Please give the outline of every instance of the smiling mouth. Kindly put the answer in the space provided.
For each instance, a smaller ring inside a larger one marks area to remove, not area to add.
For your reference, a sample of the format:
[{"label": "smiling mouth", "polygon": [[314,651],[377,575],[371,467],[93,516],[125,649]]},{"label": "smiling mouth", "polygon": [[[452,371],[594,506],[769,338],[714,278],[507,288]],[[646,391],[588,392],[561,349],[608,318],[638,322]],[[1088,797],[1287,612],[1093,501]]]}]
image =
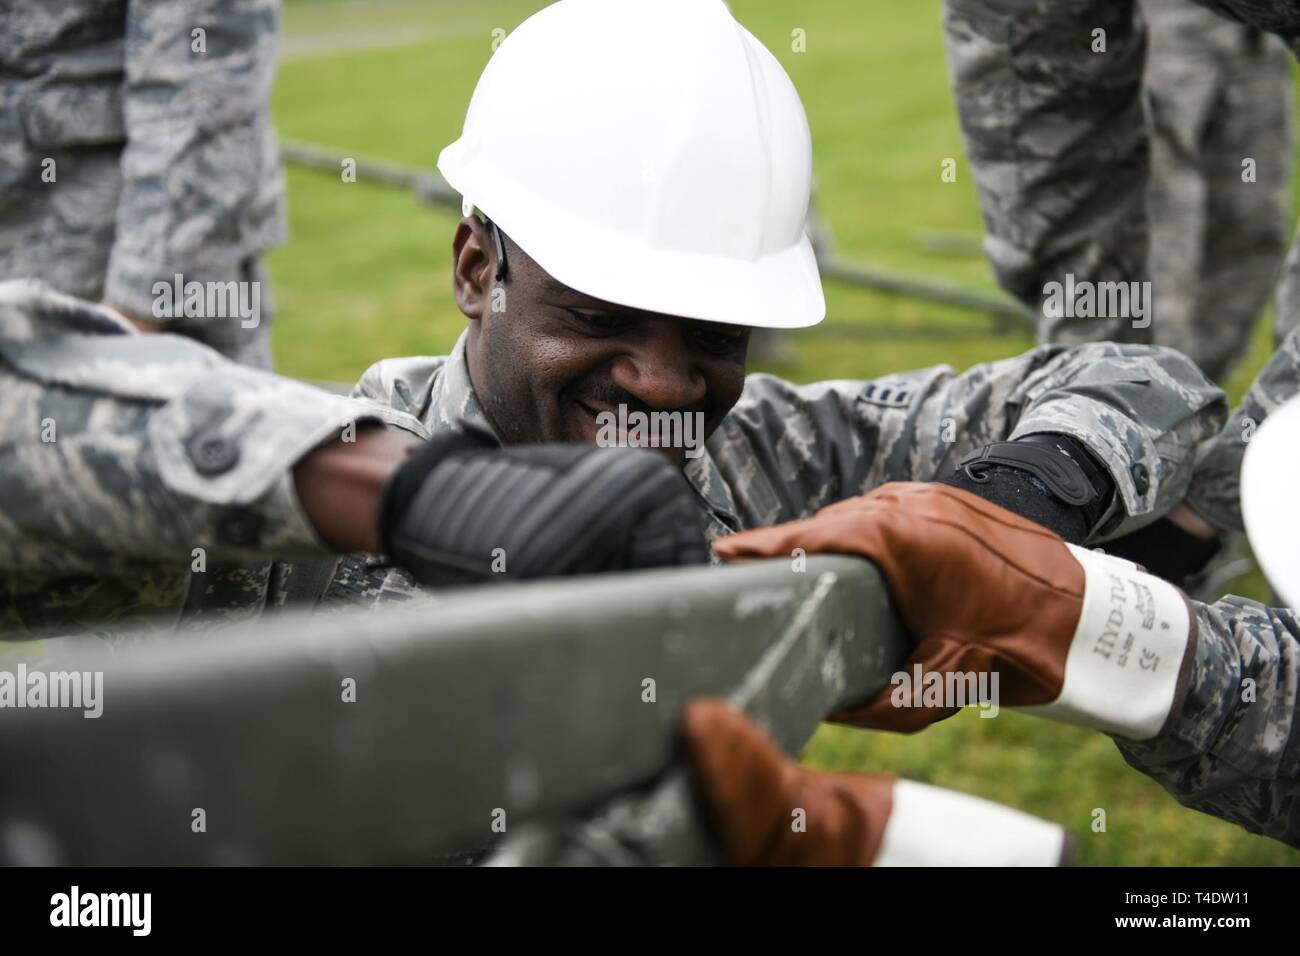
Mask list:
[{"label": "smiling mouth", "polygon": [[[597,407],[584,401],[575,399],[574,403],[578,412],[578,418],[582,434],[582,440],[595,444],[599,444],[598,439],[603,430],[607,434],[605,420],[612,416],[615,421],[615,428],[617,429],[617,414],[613,409]],[[617,436],[619,444],[625,444],[628,436],[621,430],[617,430]]]},{"label": "smiling mouth", "polygon": [[600,429],[598,418],[599,410],[582,401],[574,399],[571,403],[571,409],[566,414],[570,439],[576,441],[589,444],[596,444]]},{"label": "smiling mouth", "polygon": [[686,461],[684,449],[671,445],[637,444],[629,441],[629,436],[623,428],[619,427],[618,412],[612,408],[598,408],[582,400],[572,399],[575,413],[570,419],[573,423],[576,440],[591,444],[602,444],[600,437],[607,426],[601,419],[602,415],[612,416],[617,433],[616,444],[620,447],[641,447],[664,455],[678,467],[682,466]]}]

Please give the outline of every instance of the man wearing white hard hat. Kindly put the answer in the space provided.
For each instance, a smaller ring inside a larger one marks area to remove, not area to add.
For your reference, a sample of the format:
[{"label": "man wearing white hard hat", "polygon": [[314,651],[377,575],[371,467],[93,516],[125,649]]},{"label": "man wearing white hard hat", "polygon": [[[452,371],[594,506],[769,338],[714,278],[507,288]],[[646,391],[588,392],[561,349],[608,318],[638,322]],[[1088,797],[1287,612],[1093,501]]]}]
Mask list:
[{"label": "man wearing white hard hat", "polygon": [[[461,137],[442,151],[438,167],[465,202],[453,241],[452,282],[469,327],[449,356],[389,359],[370,368],[354,393],[416,416],[433,434],[473,425],[510,446],[538,442],[662,445],[699,495],[709,538],[813,514],[820,507],[892,480],[943,480],[1011,508],[1074,541],[1099,541],[1126,534],[1167,512],[1187,486],[1194,447],[1217,430],[1225,412],[1222,395],[1179,353],[1156,348],[1098,343],[1075,348],[1046,347],[957,375],[947,365],[868,381],[831,381],[802,386],[744,370],[750,329],[811,327],[826,314],[818,270],[805,228],[812,172],[811,135],[800,99],[780,63],[716,0],[559,0],[516,27],[493,55],[474,90]],[[379,571],[370,577],[370,593],[401,594],[410,586],[399,571]],[[681,442],[635,425],[655,417],[688,424]],[[458,528],[478,542],[472,514],[457,517]]]},{"label": "man wearing white hard hat", "polygon": [[[800,385],[744,371],[750,329],[810,327],[826,313],[819,275],[805,230],[812,171],[811,135],[799,96],[778,61],[716,0],[559,0],[519,25],[492,56],[471,99],[462,136],[441,153],[440,168],[466,204],[452,241],[452,282],[468,328],[449,356],[389,359],[369,369],[347,404],[265,377],[237,375],[166,335],[144,345],[109,315],[26,282],[0,286],[0,350],[19,373],[0,390],[0,429],[13,428],[15,448],[34,442],[26,425],[51,389],[69,404],[58,433],[85,443],[76,459],[36,452],[0,492],[13,524],[0,529],[0,560],[14,595],[0,612],[14,627],[84,627],[84,621],[161,610],[183,621],[251,614],[286,603],[378,604],[439,585],[692,563],[707,558],[707,539],[801,517],[890,481],[942,481],[1009,508],[1075,542],[1109,541],[1157,520],[1185,494],[1196,445],[1221,427],[1225,400],[1180,353],[1139,345],[1048,346],[958,375],[947,365],[877,379]],[[245,567],[190,571],[193,549]],[[599,446],[658,444],[665,455]],[[323,555],[317,566],[283,558]],[[152,481],[164,494],[131,491]]]}]

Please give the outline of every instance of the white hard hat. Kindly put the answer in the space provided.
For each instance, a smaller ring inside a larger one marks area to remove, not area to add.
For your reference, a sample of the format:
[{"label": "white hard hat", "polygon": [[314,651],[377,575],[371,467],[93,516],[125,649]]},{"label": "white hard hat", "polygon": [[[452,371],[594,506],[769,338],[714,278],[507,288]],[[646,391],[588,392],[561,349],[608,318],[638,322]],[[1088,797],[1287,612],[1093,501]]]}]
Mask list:
[{"label": "white hard hat", "polygon": [[1300,608],[1300,401],[1299,397],[1290,400],[1268,415],[1248,443],[1243,462],[1241,480],[1241,505],[1248,539],[1264,574],[1287,608]]},{"label": "white hard hat", "polygon": [[813,326],[825,316],[825,304],[814,254],[805,230],[811,183],[811,140],[805,112],[790,79],[773,55],[733,18],[722,0],[559,0],[523,22],[500,45],[477,82],[460,139],[442,151],[437,166],[454,189],[492,220],[552,277],[577,291],[621,305],[681,317],[768,328]]}]

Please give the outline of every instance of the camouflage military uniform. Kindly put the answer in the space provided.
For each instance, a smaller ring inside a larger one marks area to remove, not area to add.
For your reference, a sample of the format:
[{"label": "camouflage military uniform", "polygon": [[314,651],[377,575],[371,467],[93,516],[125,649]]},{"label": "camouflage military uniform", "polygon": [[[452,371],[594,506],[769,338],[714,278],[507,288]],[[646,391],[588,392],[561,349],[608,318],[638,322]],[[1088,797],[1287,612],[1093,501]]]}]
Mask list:
[{"label": "camouflage military uniform", "polygon": [[1198,636],[1189,693],[1171,728],[1146,743],[1116,739],[1121,753],[1132,766],[1155,778],[1183,804],[1215,815],[1296,846],[1300,846],[1300,730],[1297,726],[1300,682],[1300,612],[1269,607],[1231,595],[1212,605],[1196,604]]},{"label": "camouflage military uniform", "polygon": [[[103,300],[146,319],[154,315],[154,282],[172,283],[178,273],[185,282],[262,281],[259,256],[285,236],[284,187],[268,107],[275,66],[279,0],[63,0],[9,0],[0,7],[0,278],[40,277],[61,291],[94,301]],[[269,366],[269,296],[263,286],[260,323],[247,329],[237,317],[184,317],[172,329],[199,338],[238,361]]]},{"label": "camouflage military uniform", "polygon": [[[951,77],[971,172],[978,192],[986,230],[985,251],[1000,284],[1037,314],[1043,315],[1044,289],[1049,282],[1063,282],[1067,274],[1095,282],[1134,281],[1146,277],[1147,228],[1145,210],[1149,163],[1149,140],[1141,97],[1146,31],[1130,0],[944,0],[944,24]],[[1044,319],[1039,324],[1043,341],[1149,341],[1151,332],[1126,319]],[[1104,31],[1105,53],[1093,53],[1095,31]]]},{"label": "camouflage military uniform", "polygon": [[[343,421],[379,418],[423,436],[457,421],[484,419],[466,367],[463,338],[450,357],[391,359],[371,367],[349,401],[263,373],[231,367],[205,347],[171,336],[130,336],[105,313],[24,283],[0,285],[0,565],[7,594],[0,620],[10,635],[41,626],[83,631],[105,617],[125,622],[152,608],[184,626],[254,613],[279,604],[304,562],[269,562],[273,558],[324,553],[299,510],[288,473],[298,457],[340,431]],[[836,381],[799,386],[763,374],[748,377],[743,397],[686,470],[707,515],[710,536],[806,516],[822,506],[892,480],[934,478],[983,443],[1043,431],[1069,434],[1085,444],[1108,469],[1116,485],[1120,509],[1093,540],[1130,531],[1163,513],[1187,492],[1195,446],[1221,427],[1224,397],[1178,352],[1102,343],[1077,348],[1045,347],[957,375],[946,365],[868,382]],[[322,607],[379,603],[411,593],[416,587],[399,569],[374,568],[365,555],[348,555],[327,580]],[[206,573],[186,582],[194,547],[210,548]],[[46,418],[60,429],[55,443],[40,440]],[[219,561],[251,562],[242,568],[218,568]]]},{"label": "camouflage military uniform", "polygon": [[[1252,50],[1249,30],[1211,17],[1187,0],[1151,0],[1153,59],[1146,79],[1153,99],[1155,182],[1151,180],[1153,138],[1142,105],[1147,28],[1133,0],[945,0],[945,24],[951,73],[969,159],[987,229],[986,252],[1000,283],[1042,317],[1039,336],[1046,341],[1152,341],[1188,348],[1218,373],[1269,294],[1281,249],[1286,182],[1288,86],[1274,49]],[[1045,285],[1073,276],[1095,282],[1142,281],[1154,272],[1157,315],[1146,328],[1126,317],[1081,319],[1048,317],[1043,311]],[[1207,5],[1219,12],[1242,11],[1261,29],[1280,30],[1293,39],[1300,26],[1300,6],[1292,2],[1229,2]],[[1244,155],[1257,159],[1255,184],[1240,182]],[[1155,216],[1148,259],[1147,202]],[[1167,332],[1160,319],[1168,311],[1175,317]],[[1195,339],[1206,330],[1216,338],[1210,343]]]},{"label": "camouflage military uniform", "polygon": [[1300,4],[1295,0],[1192,0],[1197,3],[1223,16],[1274,34],[1280,37],[1295,54],[1300,55]]},{"label": "camouflage military uniform", "polygon": [[[326,551],[298,505],[290,469],[303,454],[340,433],[348,422],[383,421],[422,434],[421,425],[398,413],[230,363],[208,347],[173,335],[135,335],[108,313],[28,281],[0,283],[0,631],[12,639],[30,630],[111,634],[148,619],[183,626],[248,616],[279,602],[293,569],[269,558],[324,555]],[[190,574],[201,556],[202,573]]]},{"label": "camouflage military uniform", "polygon": [[[1212,605],[1197,604],[1198,640],[1190,693],[1173,726],[1162,736],[1145,743],[1116,740],[1127,762],[1156,779],[1182,803],[1295,845],[1300,845],[1300,735],[1297,731],[1300,682],[1300,611],[1267,607],[1257,602],[1230,596]],[[1186,503],[1201,517],[1223,531],[1244,532],[1240,501],[1240,471],[1247,442],[1269,413],[1300,391],[1300,328],[1291,332],[1255,380],[1243,400],[1197,462]]]},{"label": "camouflage military uniform", "polygon": [[[1141,0],[1151,36],[1145,78],[1151,129],[1151,175],[1148,197],[1150,232],[1149,263],[1156,300],[1154,342],[1183,350],[1213,379],[1222,379],[1245,352],[1253,325],[1270,296],[1288,240],[1287,220],[1293,138],[1289,57],[1280,39],[1226,19],[1184,0]],[[1247,158],[1254,163],[1249,177],[1242,164]]]},{"label": "camouflage military uniform", "polygon": [[[701,498],[710,537],[807,517],[825,505],[894,480],[930,480],[953,469],[961,458],[987,443],[1039,432],[1067,433],[1088,447],[1113,477],[1122,506],[1112,521],[1092,535],[1095,541],[1127,533],[1163,514],[1185,492],[1191,451],[1223,412],[1222,398],[1178,353],[1146,347],[1093,343],[1073,349],[1047,345],[1015,358],[976,367],[960,375],[944,365],[872,381],[829,381],[800,386],[765,374],[748,375],[741,399],[707,441],[704,455],[687,463],[685,473]],[[368,369],[353,394],[417,417],[430,432],[465,419],[489,426],[469,380],[463,335],[450,356],[389,359]],[[351,558],[353,586],[343,593],[336,582],[327,598],[365,599],[361,592],[397,594],[414,587],[400,570],[379,571],[368,584]]]},{"label": "camouflage military uniform", "polygon": [[1188,506],[1206,521],[1223,531],[1245,532],[1240,505],[1240,472],[1246,444],[1268,414],[1300,391],[1300,328],[1291,332],[1258,375],[1240,404],[1198,460],[1187,498]]},{"label": "camouflage military uniform", "polygon": [[1274,330],[1274,341],[1277,346],[1293,331],[1300,326],[1300,233],[1298,233],[1289,250],[1283,264],[1275,298]]}]

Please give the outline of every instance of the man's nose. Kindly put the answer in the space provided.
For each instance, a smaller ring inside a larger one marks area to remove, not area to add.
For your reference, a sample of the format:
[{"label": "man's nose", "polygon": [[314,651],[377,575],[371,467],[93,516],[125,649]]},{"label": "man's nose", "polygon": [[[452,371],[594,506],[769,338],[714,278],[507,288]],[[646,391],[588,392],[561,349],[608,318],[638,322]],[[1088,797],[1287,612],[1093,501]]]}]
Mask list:
[{"label": "man's nose", "polygon": [[692,352],[675,323],[660,320],[647,325],[612,365],[611,372],[614,384],[632,394],[649,407],[659,409],[674,409],[687,407],[703,401],[707,393],[707,382]]}]

